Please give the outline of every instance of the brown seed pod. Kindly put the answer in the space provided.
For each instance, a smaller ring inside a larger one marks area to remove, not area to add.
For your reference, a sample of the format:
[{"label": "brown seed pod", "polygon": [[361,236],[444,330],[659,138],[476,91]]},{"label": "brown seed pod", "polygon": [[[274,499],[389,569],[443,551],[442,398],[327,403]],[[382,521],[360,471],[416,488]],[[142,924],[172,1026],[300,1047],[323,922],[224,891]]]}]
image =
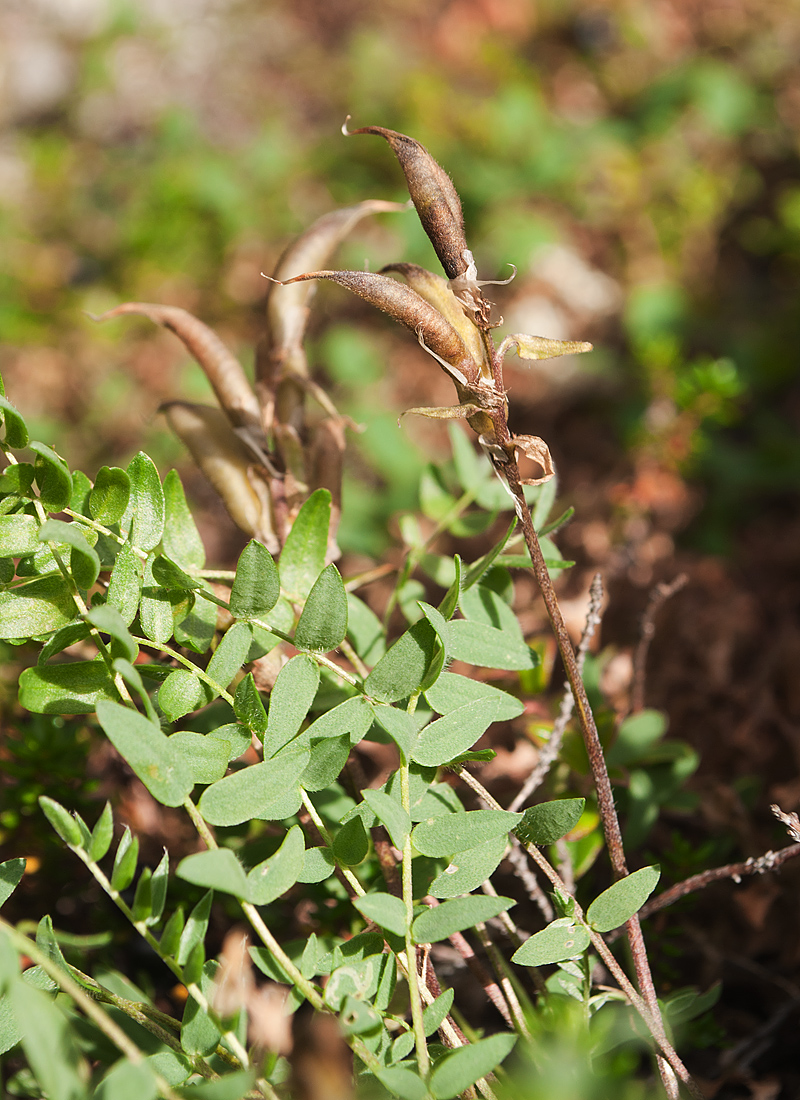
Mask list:
[{"label": "brown seed pod", "polygon": [[176,401],[167,403],[161,407],[171,428],[188,449],[198,466],[219,494],[234,522],[246,533],[259,539],[273,554],[281,548],[275,535],[266,483],[259,477],[246,450],[234,433],[222,412],[212,407]]},{"label": "brown seed pod", "polygon": [[126,315],[141,315],[167,328],[178,336],[203,369],[213,388],[221,407],[232,424],[237,427],[246,427],[261,433],[260,409],[254,392],[240,363],[210,328],[183,308],[128,301],[93,319],[102,321]]},{"label": "brown seed pod", "polygon": [[431,352],[458,383],[465,384],[476,384],[480,377],[480,368],[470,353],[462,337],[437,309],[410,288],[386,276],[369,272],[346,271],[317,271],[298,276],[289,283],[315,279],[330,280],[350,290],[414,331],[427,350]]},{"label": "brown seed pod", "polygon": [[423,145],[411,137],[383,127],[364,127],[351,131],[343,129],[346,135],[373,134],[385,138],[395,154],[405,175],[409,192],[422,224],[448,277],[454,279],[466,271],[468,262],[464,255],[467,250],[461,203],[452,180]]}]

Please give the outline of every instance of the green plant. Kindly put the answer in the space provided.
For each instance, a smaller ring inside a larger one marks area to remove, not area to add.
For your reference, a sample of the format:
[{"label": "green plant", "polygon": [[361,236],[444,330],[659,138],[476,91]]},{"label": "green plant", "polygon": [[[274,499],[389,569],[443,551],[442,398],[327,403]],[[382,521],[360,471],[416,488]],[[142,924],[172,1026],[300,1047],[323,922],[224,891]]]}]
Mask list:
[{"label": "green plant", "polygon": [[[698,1091],[672,1044],[654,991],[637,915],[660,879],[655,865],[628,872],[609,774],[576,656],[567,634],[550,575],[568,565],[546,538],[555,485],[549,450],[540,438],[509,432],[501,365],[508,350],[533,360],[590,348],[515,333],[494,347],[490,314],[464,234],[454,186],[426,150],[406,135],[370,127],[390,142],[448,280],[409,264],[390,265],[406,285],[384,273],[314,270],[361,217],[394,205],[370,202],[327,216],[305,233],[280,262],[269,306],[269,334],[257,357],[256,389],[213,333],[183,310],[129,302],[111,314],[142,313],[176,331],[207,371],[222,408],[170,403],[168,418],[250,539],[233,574],[210,568],[176,472],[162,479],[148,455],[138,454],[125,469],[103,467],[92,482],[29,433],[21,413],[1,397],[7,467],[0,478],[0,639],[40,644],[38,662],[20,677],[20,704],[36,714],[90,714],[158,804],[185,809],[206,848],[181,858],[174,875],[201,892],[189,915],[169,905],[170,857],[139,871],[138,841],[126,828],[105,870],[115,835],[110,804],[91,827],[47,795],[39,800],[54,829],[189,994],[180,1022],[110,978],[92,976],[67,962],[49,916],[41,920],[35,941],[0,921],[1,1048],[21,1043],[28,1065],[13,1078],[17,1095],[278,1096],[300,1092],[301,1058],[290,1054],[283,1017],[306,1001],[320,1018],[337,1017],[340,1036],[354,1054],[356,1085],[366,1095],[435,1100],[512,1088],[516,1040],[547,1078],[549,1061],[536,1053],[536,1037],[554,1026],[565,1043],[573,1030],[587,1074],[620,1075],[619,1046],[653,1051],[667,1095]],[[479,454],[455,431],[453,469],[430,469],[423,480],[422,507],[436,525],[426,539],[409,519],[403,525],[407,550],[383,624],[334,565],[345,422],[308,373],[302,342],[312,281],[322,278],[344,285],[409,327],[456,384],[457,406],[408,411],[467,422],[479,437]],[[473,746],[491,725],[522,713],[518,697],[447,669],[453,659],[530,678],[540,662],[510,606],[510,568],[531,568],[541,588],[568,677],[589,762],[599,817],[616,882],[581,905],[543,851],[569,835],[584,815],[586,799],[568,795],[515,812],[501,807],[465,765],[488,758]],[[507,1026],[490,1036],[464,1018],[426,956],[426,946],[448,939],[468,955],[463,933],[474,930],[496,974],[489,991]],[[526,937],[509,914],[516,898],[497,895],[490,879],[509,850],[525,850],[553,889],[552,903],[538,893],[548,926]],[[340,923],[293,945],[279,935],[280,915],[299,883],[335,909]],[[516,517],[495,545],[475,563],[431,551],[437,530],[480,532],[510,506]],[[398,766],[379,790],[340,783],[353,750],[364,739],[392,745]],[[246,952],[242,937],[232,932],[218,960],[206,956],[212,892],[234,900],[259,944]],[[625,924],[637,983],[628,978],[603,936]],[[426,601],[412,573],[418,565],[446,590],[436,606]],[[267,708],[256,679],[268,654],[280,657]],[[2,864],[2,902],[23,876],[23,859]],[[640,759],[631,728],[615,747],[620,766]],[[470,809],[441,773],[452,771],[479,797]],[[619,986],[597,990],[592,975],[599,959]],[[284,992],[255,989],[250,961]],[[509,961],[494,942],[496,920],[515,949]],[[390,632],[395,605],[410,623],[395,640]],[[681,1020],[707,1001],[689,997],[680,1003]],[[91,647],[91,659],[62,660],[76,646]],[[305,407],[310,395],[325,414],[315,422]],[[523,479],[518,455],[539,468]],[[19,953],[36,964],[19,977]],[[559,964],[546,982],[539,968]],[[630,1076],[637,1052],[621,1068]]]}]

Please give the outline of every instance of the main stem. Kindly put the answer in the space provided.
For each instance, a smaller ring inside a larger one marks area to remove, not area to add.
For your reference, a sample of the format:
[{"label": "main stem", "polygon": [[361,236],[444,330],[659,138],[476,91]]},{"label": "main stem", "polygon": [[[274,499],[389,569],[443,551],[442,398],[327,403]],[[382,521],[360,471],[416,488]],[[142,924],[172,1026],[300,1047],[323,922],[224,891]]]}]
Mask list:
[{"label": "main stem", "polygon": [[[593,776],[604,833],[615,878],[620,879],[628,874],[620,826],[614,802],[613,793],[597,728],[580,672],[575,654],[524,495],[519,469],[513,458],[501,468],[515,502],[515,508],[531,558],[532,567],[542,594],[572,692]],[[664,1036],[663,1024],[638,916],[634,915],[626,926],[632,958],[640,991],[660,1031],[660,1037]],[[668,1097],[677,1097],[677,1083],[670,1067],[659,1057],[659,1071]]]}]

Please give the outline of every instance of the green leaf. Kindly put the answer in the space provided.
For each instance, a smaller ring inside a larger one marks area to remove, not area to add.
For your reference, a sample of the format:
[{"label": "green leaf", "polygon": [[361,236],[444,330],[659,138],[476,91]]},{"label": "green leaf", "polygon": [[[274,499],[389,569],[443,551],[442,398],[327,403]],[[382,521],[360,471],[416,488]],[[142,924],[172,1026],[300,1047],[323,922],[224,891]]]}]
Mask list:
[{"label": "green leaf", "polygon": [[26,669],[19,678],[19,701],[24,708],[33,713],[46,714],[84,714],[93,713],[101,701],[119,701],[119,696],[105,662],[99,660],[83,661],[52,665],[37,666]]},{"label": "green leaf", "polygon": [[126,1059],[116,1063],[100,1082],[93,1094],[93,1100],[154,1100],[159,1094],[153,1071],[147,1060],[136,1064]]},{"label": "green leaf", "polygon": [[[221,1038],[220,1031],[193,997],[188,997],[184,1012],[180,1036],[181,1047],[186,1054],[207,1057],[213,1054]],[[203,943],[197,943],[191,959],[187,960],[184,978],[187,982],[191,979],[192,961],[197,971],[195,979],[206,999],[210,1004],[214,995],[214,981],[219,965],[216,961],[203,962]]]},{"label": "green leaf", "polygon": [[391,647],[374,668],[365,681],[366,692],[373,698],[383,703],[393,703],[417,693],[424,681],[435,655],[437,644],[436,632],[427,620],[420,620],[408,629]]},{"label": "green leaf", "polygon": [[465,571],[461,587],[463,591],[468,590],[480,580],[491,567],[506,545],[517,524],[516,516],[512,521],[505,534],[497,544],[486,554],[475,562]]},{"label": "green leaf", "polygon": [[201,852],[190,855],[181,860],[176,869],[176,876],[195,885],[230,894],[244,900],[249,900],[249,889],[247,875],[233,852],[225,847]]},{"label": "green leaf", "polygon": [[470,893],[488,879],[503,859],[508,843],[506,835],[493,838],[476,847],[454,855],[448,866],[434,879],[429,888],[430,895],[441,900]]},{"label": "green leaf", "polygon": [[10,449],[21,449],[27,446],[29,438],[28,428],[24,419],[18,411],[4,396],[0,396],[0,414],[5,426],[4,442]]},{"label": "green leaf", "polygon": [[431,707],[439,714],[447,715],[469,703],[481,700],[494,700],[498,706],[494,721],[508,721],[524,713],[524,704],[514,696],[487,683],[449,672],[443,672],[432,686],[425,691],[425,697]]},{"label": "green leaf", "polygon": [[193,780],[181,756],[160,728],[132,709],[113,702],[101,701],[97,707],[98,720],[112,743],[157,801],[168,806],[181,805],[192,789]]},{"label": "green leaf", "polygon": [[133,835],[127,825],[117,848],[111,879],[111,886],[122,893],[129,887],[134,878],[138,859],[139,845],[138,838]]},{"label": "green leaf", "polygon": [[566,835],[576,825],[584,810],[585,798],[571,798],[552,801],[538,804],[527,809],[524,814],[522,820],[516,828],[515,833],[523,844],[547,845],[554,843]]},{"label": "green leaf", "polygon": [[539,655],[523,641],[508,635],[499,629],[469,620],[452,620],[449,624],[450,654],[453,658],[482,667],[515,670],[535,668],[539,663]]},{"label": "green leaf", "polygon": [[208,925],[213,895],[213,891],[208,890],[192,910],[180,937],[180,942],[176,958],[180,965],[184,965],[197,945],[204,941]]},{"label": "green leaf", "polygon": [[246,767],[220,780],[206,789],[199,802],[199,809],[204,818],[212,825],[236,825],[262,815],[271,802],[291,789],[308,764],[309,756],[307,751],[285,753],[264,762]]},{"label": "green leaf", "polygon": [[140,451],[129,464],[127,470],[131,486],[130,497],[126,511],[121,522],[122,530],[129,532],[130,543],[142,550],[151,551],[161,542],[165,524],[165,504],[164,495],[157,469],[151,459]]},{"label": "green leaf", "polygon": [[164,479],[163,488],[165,507],[165,524],[162,543],[165,554],[185,570],[202,569],[205,563],[205,550],[195,523],[187,504],[179,473],[174,469],[169,471]]},{"label": "green leaf", "polygon": [[152,575],[157,584],[169,590],[181,591],[186,592],[202,588],[202,581],[189,575],[175,563],[161,553],[154,557],[152,564]]},{"label": "green leaf", "polygon": [[456,758],[461,754],[471,748],[496,719],[498,703],[495,699],[487,698],[465,704],[441,718],[431,723],[420,732],[412,751],[412,759],[424,766],[438,766]]},{"label": "green leaf", "polygon": [[279,849],[270,857],[251,870],[247,877],[249,901],[257,905],[266,905],[285,894],[296,882],[304,863],[305,844],[302,829],[299,825],[295,825],[289,831]]},{"label": "green leaf", "polygon": [[402,852],[406,840],[411,830],[411,822],[409,814],[397,801],[384,792],[370,789],[361,790],[362,797],[379,820],[385,827],[395,847]]},{"label": "green leaf", "polygon": [[197,675],[188,669],[179,669],[170,673],[158,690],[158,705],[169,720],[173,722],[209,703],[210,691]]},{"label": "green leaf", "polygon": [[135,618],[141,597],[143,582],[142,563],[134,551],[130,543],[125,543],[119,550],[111,575],[106,595],[106,604],[117,609],[125,625],[129,627]]},{"label": "green leaf", "polygon": [[212,736],[203,735],[188,731],[178,731],[168,738],[170,745],[178,751],[195,783],[210,784],[219,781],[226,773],[229,757],[228,742]]},{"label": "green leaf", "polygon": [[140,601],[139,616],[143,634],[158,646],[166,644],[172,636],[174,629],[173,607],[170,593],[156,583],[152,570],[153,560],[152,555],[144,562],[142,596]]},{"label": "green leaf", "polygon": [[405,764],[410,761],[410,754],[417,730],[412,717],[406,712],[397,708],[388,706],[376,706],[374,710],[375,720],[378,724],[391,738],[397,746],[401,757],[401,762]]},{"label": "green leaf", "polygon": [[434,1001],[423,1010],[422,1016],[424,1033],[428,1037],[436,1032],[452,1008],[455,992],[452,988],[446,990],[436,997]]},{"label": "green leaf", "polygon": [[27,638],[48,634],[70,623],[75,618],[76,606],[69,589],[60,573],[40,577],[0,593],[0,640],[9,639]]},{"label": "green leaf", "polygon": [[497,836],[506,836],[517,824],[524,815],[505,811],[478,810],[462,813],[431,817],[417,825],[412,834],[412,843],[421,854],[434,857],[447,856],[476,847]]},{"label": "green leaf", "polygon": [[240,555],[232,588],[229,604],[233,617],[243,619],[263,617],[276,606],[280,592],[280,585],[277,567],[269,551],[257,540],[253,539],[249,542]]},{"label": "green leaf", "polygon": [[291,601],[305,600],[325,564],[330,520],[331,494],[327,489],[317,489],[304,503],[294,522],[280,556],[279,567],[281,589]]},{"label": "green leaf", "polygon": [[450,1100],[466,1090],[497,1067],[512,1050],[517,1040],[516,1035],[503,1032],[448,1052],[436,1065],[431,1074],[429,1087],[433,1100]]},{"label": "green leaf", "polygon": [[10,1005],[20,1028],[22,1045],[29,1065],[44,1094],[51,1100],[78,1100],[86,1096],[85,1083],[89,1076],[89,1068],[79,1053],[67,1018],[46,995],[25,981],[19,980],[12,983],[8,993]]},{"label": "green leaf", "polygon": [[356,816],[344,822],[334,838],[332,846],[333,855],[338,862],[348,867],[358,866],[366,857],[369,850],[369,838],[360,817]]},{"label": "green leaf", "polygon": [[101,604],[91,608],[86,615],[86,620],[103,633],[108,634],[118,644],[117,648],[128,661],[134,662],[138,656],[139,650],[131,635],[125,622],[118,609],[112,605]]},{"label": "green leaf", "polygon": [[368,1003],[349,995],[344,998],[341,1008],[339,1022],[342,1033],[345,1037],[352,1035],[360,1035],[377,1031],[381,1026],[382,1021],[380,1015]]},{"label": "green leaf", "polygon": [[165,926],[158,944],[163,955],[172,957],[176,955],[185,924],[183,908],[179,907],[170,917]]},{"label": "green leaf", "polygon": [[234,699],[234,711],[238,719],[251,730],[263,737],[267,727],[267,713],[255,684],[253,673],[248,673],[237,686]]},{"label": "green leaf", "polygon": [[243,622],[236,622],[224,634],[207,667],[206,672],[209,678],[224,689],[229,685],[246,660],[252,640],[252,631],[249,625]]},{"label": "green leaf", "polygon": [[384,1069],[376,1070],[375,1075],[381,1083],[395,1096],[403,1100],[425,1100],[429,1095],[427,1087],[418,1075],[410,1070],[399,1066],[394,1066]]},{"label": "green leaf", "polygon": [[634,762],[642,760],[653,747],[665,734],[667,727],[667,718],[662,712],[651,709],[645,709],[625,718],[619,728],[616,739],[611,747],[606,753],[606,760],[609,767],[627,766]]},{"label": "green leaf", "polygon": [[445,901],[441,905],[428,909],[415,919],[412,925],[412,936],[415,943],[420,944],[437,942],[455,933],[473,927],[478,923],[486,921],[511,908],[516,902],[510,898],[481,895],[472,895]]},{"label": "green leaf", "polygon": [[526,966],[540,966],[563,961],[581,955],[590,944],[590,936],[584,926],[576,922],[570,917],[564,917],[551,922],[546,928],[530,937],[512,956],[512,962]]},{"label": "green leaf", "polygon": [[348,732],[336,737],[327,737],[310,740],[309,745],[311,756],[309,763],[300,780],[302,786],[305,790],[313,792],[323,790],[336,780],[341,773],[350,754],[351,742]]},{"label": "green leaf", "polygon": [[153,877],[151,881],[151,901],[153,912],[153,924],[160,922],[166,901],[166,891],[169,878],[169,856],[165,847],[164,854],[153,873]]},{"label": "green leaf", "polygon": [[26,866],[26,859],[19,857],[0,863],[0,905],[1,907],[14,891],[21,880]]},{"label": "green leaf", "polygon": [[110,802],[107,802],[92,832],[91,840],[88,851],[89,856],[94,862],[98,862],[108,853],[113,837],[113,812]]},{"label": "green leaf", "polygon": [[660,868],[654,865],[638,870],[619,880],[597,897],[588,908],[586,918],[591,927],[601,933],[609,932],[623,924],[639,910],[653,891],[660,877]]},{"label": "green leaf", "polygon": [[374,720],[374,711],[363,695],[357,695],[332,708],[324,713],[307,728],[301,736],[304,741],[319,740],[323,738],[338,737],[345,733],[349,735],[351,745],[359,742],[369,729]]},{"label": "green leaf", "polygon": [[41,526],[38,537],[40,542],[46,542],[69,545],[71,549],[71,571],[79,588],[88,589],[95,583],[100,571],[100,562],[98,554],[88,543],[77,525],[51,519]]},{"label": "green leaf", "polygon": [[131,909],[134,923],[142,923],[148,926],[154,922],[152,918],[152,901],[151,890],[152,872],[146,867],[142,871],[136,887],[134,899]]},{"label": "green leaf", "polygon": [[203,592],[206,587],[204,583],[202,588],[198,590],[194,604],[185,616],[181,617],[175,621],[174,633],[175,641],[199,654],[206,653],[211,646],[216,630],[217,622],[217,606],[203,597]]},{"label": "green leaf", "polygon": [[298,876],[298,882],[311,884],[323,881],[331,876],[334,872],[336,864],[330,849],[321,847],[314,847],[306,850],[303,868]]},{"label": "green leaf", "polygon": [[227,723],[209,732],[208,736],[221,740],[228,745],[229,760],[233,760],[242,755],[251,746],[251,731],[238,723]]},{"label": "green leaf", "polygon": [[348,604],[343,581],[335,565],[331,564],[323,570],[315,582],[309,594],[295,632],[295,645],[299,648],[325,652],[335,649],[344,639],[347,629]]},{"label": "green leaf", "polygon": [[72,494],[72,482],[67,465],[51,448],[38,441],[31,441],[28,446],[36,455],[34,466],[36,482],[39,488],[40,501],[51,512],[58,512],[68,505]]},{"label": "green leaf", "polygon": [[98,471],[94,485],[90,492],[88,504],[91,517],[106,526],[119,522],[125,513],[130,496],[131,484],[128,474],[120,468],[104,466]]},{"label": "green leaf", "polygon": [[353,899],[353,905],[361,912],[363,916],[398,936],[405,936],[407,926],[405,905],[401,899],[387,893],[378,892]]},{"label": "green leaf", "polygon": [[83,842],[82,834],[78,823],[61,804],[47,796],[40,796],[38,802],[49,822],[58,834],[66,843],[75,847],[81,847]]},{"label": "green leaf", "polygon": [[267,729],[264,738],[264,751],[265,759],[273,756],[295,737],[313,702],[319,686],[319,668],[307,655],[299,654],[293,658],[281,669],[271,693]]},{"label": "green leaf", "polygon": [[21,557],[25,555],[34,553],[40,546],[38,537],[39,523],[35,516],[24,514],[0,515],[0,557]]}]

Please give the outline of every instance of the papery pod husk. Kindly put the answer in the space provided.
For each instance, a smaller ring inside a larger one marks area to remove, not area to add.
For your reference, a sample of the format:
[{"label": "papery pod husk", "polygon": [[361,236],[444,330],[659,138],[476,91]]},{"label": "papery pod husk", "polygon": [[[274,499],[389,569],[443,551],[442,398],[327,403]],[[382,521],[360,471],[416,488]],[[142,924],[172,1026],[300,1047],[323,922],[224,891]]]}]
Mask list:
[{"label": "papery pod husk", "polygon": [[212,329],[184,309],[148,303],[129,302],[120,305],[95,319],[102,321],[126,315],[143,315],[155,323],[165,327],[177,335],[202,368],[213,388],[221,407],[232,424],[261,432],[261,413],[255,393],[241,365]]},{"label": "papery pod husk", "polygon": [[564,341],[543,337],[525,334],[511,334],[504,339],[503,344],[514,346],[519,358],[529,361],[539,361],[571,354],[579,354],[588,352],[593,350],[593,344],[583,341]]},{"label": "papery pod husk", "polygon": [[491,366],[482,334],[471,317],[466,314],[463,306],[453,292],[447,280],[415,264],[409,263],[393,263],[382,268],[380,273],[396,272],[402,276],[413,290],[438,310],[460,335],[472,356],[479,365],[482,376],[491,378]]},{"label": "papery pod husk", "polygon": [[538,464],[543,472],[540,478],[521,478],[522,485],[538,486],[550,480],[556,474],[549,448],[542,438],[528,435],[514,435],[511,440],[513,448]]},{"label": "papery pod husk", "polygon": [[307,273],[289,282],[316,279],[330,280],[350,290],[412,330],[424,345],[442,364],[454,379],[464,384],[476,384],[480,378],[480,365],[475,362],[461,336],[442,314],[412,289],[387,276],[368,272],[346,271],[316,271]]},{"label": "papery pod husk", "polygon": [[411,137],[386,128],[370,126],[344,132],[349,135],[372,134],[385,138],[395,154],[405,175],[409,192],[422,224],[448,277],[454,279],[466,271],[468,263],[463,254],[467,251],[461,203],[452,180],[423,145]]},{"label": "papery pod husk", "polygon": [[175,401],[167,403],[161,407],[171,428],[188,449],[197,465],[218,493],[237,526],[247,534],[258,539],[274,554],[281,548],[275,533],[268,486],[256,467],[244,446],[235,435],[222,412],[212,407]]},{"label": "papery pod husk", "polygon": [[356,205],[331,212],[319,218],[285,250],[275,269],[267,300],[267,355],[273,364],[301,365],[300,370],[305,373],[305,356],[295,361],[296,352],[301,351],[311,299],[316,289],[313,283],[282,283],[308,271],[324,267],[328,259],[358,223],[373,213],[401,211],[405,205],[381,200],[367,200]]}]

